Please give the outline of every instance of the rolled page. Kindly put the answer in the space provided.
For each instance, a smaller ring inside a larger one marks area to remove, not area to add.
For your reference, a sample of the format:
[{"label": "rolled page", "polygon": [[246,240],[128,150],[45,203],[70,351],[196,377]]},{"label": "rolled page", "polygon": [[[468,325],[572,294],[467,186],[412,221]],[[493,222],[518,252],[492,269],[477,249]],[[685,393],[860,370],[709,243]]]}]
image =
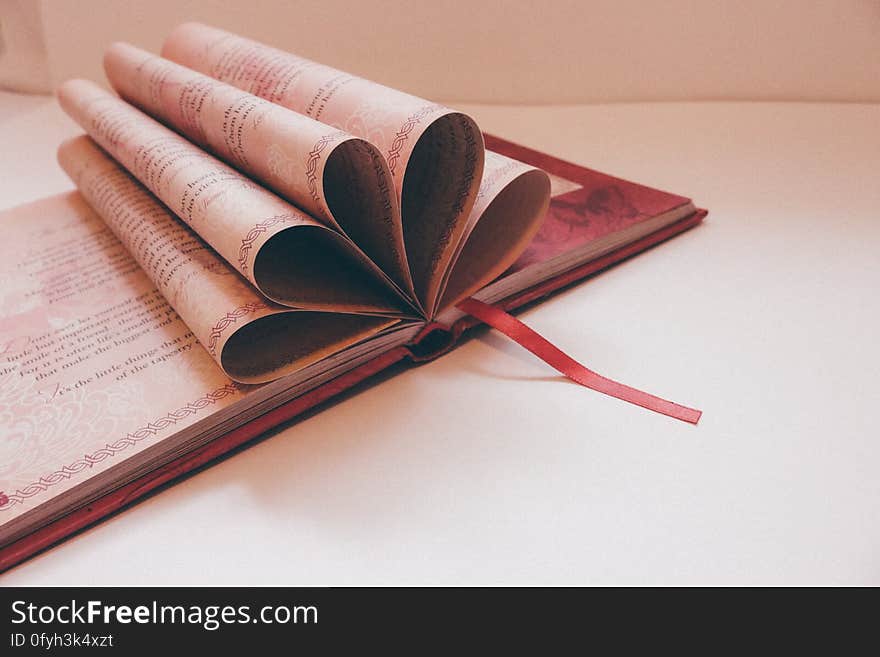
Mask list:
[{"label": "rolled page", "polygon": [[105,52],[104,65],[109,81],[121,97],[268,187],[312,216],[345,233],[410,296],[414,293],[406,258],[400,212],[389,169],[380,152],[369,142],[170,61],[124,43],[117,43]]},{"label": "rolled page", "polygon": [[385,276],[351,241],[255,183],[125,102],[89,81],[72,79],[61,86],[57,94],[62,107],[104,149],[272,301],[293,307],[344,312],[401,313],[402,303]]},{"label": "rolled page", "polygon": [[468,116],[445,107],[238,36],[197,23],[187,23],[176,28],[163,45],[163,56],[261,97],[371,142],[382,152],[388,163],[400,204],[407,255],[416,292],[426,311],[431,314],[439,297],[443,280],[463,237],[483,171],[484,152],[482,135],[474,121]]},{"label": "rolled page", "polygon": [[484,174],[461,247],[455,255],[438,309],[438,313],[476,292],[506,271],[526,248],[539,229],[549,208],[551,183],[547,173],[530,165],[487,150]]},{"label": "rolled page", "polygon": [[369,316],[292,310],[266,300],[128,173],[117,164],[88,137],[84,136],[64,142],[57,153],[60,164],[75,183],[84,197],[128,250],[200,342],[230,378],[245,383],[266,382],[296,371],[373,335],[394,324],[395,320]]}]

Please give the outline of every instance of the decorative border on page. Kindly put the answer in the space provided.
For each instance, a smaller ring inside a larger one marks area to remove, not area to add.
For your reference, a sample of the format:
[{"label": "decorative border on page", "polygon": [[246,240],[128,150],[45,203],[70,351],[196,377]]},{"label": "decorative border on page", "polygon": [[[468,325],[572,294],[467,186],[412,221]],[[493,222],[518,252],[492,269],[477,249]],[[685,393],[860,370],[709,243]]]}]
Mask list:
[{"label": "decorative border on page", "polygon": [[328,145],[340,135],[340,130],[335,132],[322,136],[309,153],[306,162],[306,177],[308,190],[314,201],[320,208],[322,204],[321,197],[317,189],[317,167],[322,157],[322,153]]},{"label": "decorative border on page", "polygon": [[465,158],[465,172],[457,193],[456,198],[453,204],[453,211],[459,214],[463,212],[466,200],[476,175],[476,167],[479,149],[478,150],[476,134],[467,125],[465,140],[466,149]]},{"label": "decorative border on page", "polygon": [[153,436],[168,427],[229,395],[238,393],[236,384],[229,383],[182,407],[128,434],[114,443],[106,445],[97,451],[69,464],[10,494],[0,493],[0,511],[11,509],[16,504],[21,504],[27,499],[47,490],[52,486],[68,479],[100,462],[113,457],[144,439]]},{"label": "decorative border on page", "polygon": [[410,134],[417,124],[426,116],[438,110],[441,107],[435,104],[431,104],[422,108],[409,116],[399,129],[388,152],[387,159],[390,171],[394,175],[396,166],[400,156],[400,152],[408,139]]},{"label": "decorative border on page", "polygon": [[[457,216],[463,212],[466,199],[469,193],[476,174],[476,165],[478,151],[476,137],[471,129],[466,131],[465,143],[467,148],[465,160],[466,164],[465,174],[462,179],[452,207]],[[451,240],[456,223],[451,221],[443,229],[437,241],[437,247],[431,261],[432,270],[436,269],[441,258]]]},{"label": "decorative border on page", "polygon": [[257,239],[270,228],[280,223],[293,223],[293,215],[287,214],[274,216],[258,223],[250,230],[242,241],[239,251],[238,261],[241,272],[246,273],[248,269],[247,261],[249,253]]},{"label": "decorative border on page", "polygon": [[262,302],[252,302],[239,307],[228,313],[222,318],[212,327],[209,341],[207,346],[209,351],[212,355],[216,355],[216,347],[225,330],[239,319],[260,310],[269,308],[268,305]]}]

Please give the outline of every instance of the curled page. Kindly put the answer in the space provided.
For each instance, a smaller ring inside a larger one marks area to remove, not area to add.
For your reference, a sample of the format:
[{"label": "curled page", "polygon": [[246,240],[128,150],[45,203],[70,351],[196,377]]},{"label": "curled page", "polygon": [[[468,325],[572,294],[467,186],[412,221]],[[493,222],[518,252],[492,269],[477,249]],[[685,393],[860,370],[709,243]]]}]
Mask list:
[{"label": "curled page", "polygon": [[361,315],[292,310],[266,300],[208,247],[197,235],[171,213],[88,137],[83,136],[64,142],[58,152],[59,162],[77,186],[83,196],[128,250],[200,342],[230,378],[245,383],[261,383],[289,374],[371,336],[396,323],[393,319]]},{"label": "curled page", "polygon": [[314,217],[347,234],[396,283],[411,296],[413,292],[405,251],[399,207],[388,167],[381,153],[369,142],[128,44],[117,43],[105,52],[104,65],[109,81],[121,97],[270,188]]},{"label": "curled page", "polygon": [[486,151],[485,169],[475,204],[468,220],[465,236],[455,256],[446,281],[442,299],[438,306],[438,313],[479,290],[507,270],[526,248],[540,227],[546,215],[550,200],[550,180],[548,174],[540,169],[491,151]]},{"label": "curled page", "polygon": [[293,307],[344,312],[401,313],[405,303],[384,275],[351,241],[255,183],[125,102],[87,80],[74,80],[64,83],[57,92],[61,106],[104,149],[272,301]]},{"label": "curled page", "polygon": [[386,158],[400,203],[406,252],[417,297],[428,315],[433,314],[448,269],[461,243],[483,171],[484,151],[482,136],[473,119],[460,112],[217,29],[191,22],[177,27],[164,44],[162,56],[373,143]]}]

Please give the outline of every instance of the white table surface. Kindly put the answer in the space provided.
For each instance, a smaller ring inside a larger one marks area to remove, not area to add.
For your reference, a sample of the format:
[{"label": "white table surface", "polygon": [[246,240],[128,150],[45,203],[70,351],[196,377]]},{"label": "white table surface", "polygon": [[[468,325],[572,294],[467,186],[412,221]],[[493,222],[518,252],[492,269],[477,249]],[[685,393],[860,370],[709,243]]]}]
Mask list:
[{"label": "white table surface", "polygon": [[[521,314],[525,321],[598,372],[706,411],[698,427],[686,425],[570,384],[508,340],[485,330],[444,358],[370,386],[0,576],[1,584],[836,584],[880,584],[880,347],[880,105],[694,103],[542,107],[468,107],[485,129],[599,169],[690,196],[712,212],[704,225]],[[78,131],[48,98],[0,94],[0,208],[71,188],[53,157],[58,141]]]}]

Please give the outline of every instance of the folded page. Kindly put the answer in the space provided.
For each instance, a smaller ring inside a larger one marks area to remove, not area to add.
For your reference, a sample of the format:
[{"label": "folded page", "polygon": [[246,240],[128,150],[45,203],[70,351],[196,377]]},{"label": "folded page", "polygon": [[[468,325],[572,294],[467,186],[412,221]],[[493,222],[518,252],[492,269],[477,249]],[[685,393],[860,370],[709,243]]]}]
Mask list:
[{"label": "folded page", "polygon": [[528,246],[539,229],[546,216],[550,201],[550,177],[543,170],[494,152],[487,150],[484,173],[475,205],[471,211],[464,238],[450,268],[442,299],[438,306],[438,313],[476,292],[499,276],[511,266]]},{"label": "folded page", "polygon": [[401,210],[406,251],[416,292],[425,312],[432,315],[449,267],[465,233],[467,221],[477,193],[483,169],[484,153],[482,135],[471,117],[445,107],[238,36],[197,23],[187,23],[175,29],[163,46],[163,56],[261,97],[371,142],[382,152],[388,162]]},{"label": "folded page", "polygon": [[344,312],[400,313],[405,303],[384,274],[349,240],[262,187],[115,96],[86,80],[74,80],[64,83],[57,92],[62,107],[106,151],[205,240],[269,299],[293,307]]},{"label": "folded page", "polygon": [[117,43],[105,52],[104,65],[109,81],[121,97],[268,187],[314,217],[344,232],[409,295],[414,294],[406,257],[399,207],[388,167],[380,152],[370,143],[202,74],[127,44]]},{"label": "folded page", "polygon": [[263,383],[294,372],[394,325],[396,320],[372,316],[293,310],[268,301],[207,246],[192,230],[180,221],[88,137],[83,136],[66,142],[59,149],[58,160],[86,199],[130,253],[200,342],[230,378],[244,383]]}]

